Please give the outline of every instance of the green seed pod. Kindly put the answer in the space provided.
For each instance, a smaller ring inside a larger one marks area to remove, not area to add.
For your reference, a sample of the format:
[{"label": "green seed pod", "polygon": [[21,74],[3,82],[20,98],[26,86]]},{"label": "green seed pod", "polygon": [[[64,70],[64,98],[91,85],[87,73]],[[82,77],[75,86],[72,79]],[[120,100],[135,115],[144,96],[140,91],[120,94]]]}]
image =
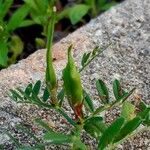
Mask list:
[{"label": "green seed pod", "polygon": [[80,75],[77,69],[71,53],[72,47],[71,45],[68,49],[68,62],[65,69],[63,71],[63,78],[65,91],[67,95],[68,100],[70,105],[74,111],[77,118],[82,117],[82,110],[83,96],[83,92],[81,82]]}]

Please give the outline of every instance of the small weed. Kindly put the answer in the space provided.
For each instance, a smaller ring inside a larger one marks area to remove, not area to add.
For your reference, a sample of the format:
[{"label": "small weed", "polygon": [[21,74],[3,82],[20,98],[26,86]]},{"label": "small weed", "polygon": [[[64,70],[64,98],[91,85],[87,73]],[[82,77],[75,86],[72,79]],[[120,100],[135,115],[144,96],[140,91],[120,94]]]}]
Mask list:
[{"label": "small weed", "polygon": [[[43,108],[50,109],[54,110],[61,115],[67,120],[69,124],[73,126],[69,134],[66,134],[54,131],[48,124],[41,119],[36,119],[35,122],[39,124],[46,132],[40,140],[32,133],[28,130],[24,128],[20,128],[36,141],[36,144],[33,146],[26,146],[19,143],[16,139],[11,136],[10,137],[14,142],[20,150],[44,150],[47,145],[54,144],[62,145],[64,144],[70,146],[70,149],[75,150],[89,150],[89,147],[82,142],[81,137],[81,132],[84,130],[93,138],[98,142],[97,149],[100,150],[113,149],[127,138],[136,134],[143,130],[148,130],[150,125],[150,106],[147,105],[141,100],[138,106],[134,106],[128,99],[130,95],[134,92],[135,88],[134,88],[129,91],[124,90],[118,80],[114,80],[113,84],[113,88],[114,100],[110,102],[110,98],[107,85],[100,79],[96,81],[96,86],[100,101],[102,105],[97,108],[94,108],[93,101],[88,94],[83,88],[80,77],[80,72],[101,52],[99,48],[95,48],[92,52],[84,54],[81,63],[82,67],[79,71],[75,64],[74,60],[72,56],[72,45],[68,49],[68,62],[66,66],[62,72],[62,77],[63,83],[62,90],[58,93],[58,83],[53,64],[52,57],[52,43],[54,28],[56,21],[56,14],[55,9],[51,13],[51,20],[48,25],[47,32],[47,48],[46,61],[47,65],[45,79],[46,77],[46,84],[45,89],[42,95],[43,96],[39,96],[41,91],[41,81],[37,81],[34,85],[30,83],[24,90],[19,89],[11,90],[11,97],[15,102],[20,103],[27,103],[36,105]],[[117,106],[121,106],[121,112],[120,116],[115,119],[109,126],[105,123],[105,119],[102,114],[103,112],[107,111]],[[71,118],[65,111],[62,106],[62,103],[68,99],[69,105],[72,109],[74,113],[75,119]],[[141,124],[142,125],[142,129],[137,130]],[[83,107],[85,107],[87,111],[84,111]]]}]

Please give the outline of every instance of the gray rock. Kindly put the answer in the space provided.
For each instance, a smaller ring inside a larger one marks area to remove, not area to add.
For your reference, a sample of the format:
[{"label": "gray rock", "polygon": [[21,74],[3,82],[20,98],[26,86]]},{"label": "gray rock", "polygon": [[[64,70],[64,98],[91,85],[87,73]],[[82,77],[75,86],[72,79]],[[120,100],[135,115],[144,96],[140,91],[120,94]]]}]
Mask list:
[{"label": "gray rock", "polygon": [[[94,19],[88,24],[69,35],[54,45],[54,52],[56,71],[60,79],[61,75],[61,71],[65,65],[65,56],[67,47],[72,43],[74,46],[74,55],[78,65],[80,66],[80,61],[83,53],[92,50],[95,46],[99,46],[103,48],[111,43],[111,45],[90,64],[82,74],[82,78],[84,86],[93,98],[97,99],[97,96],[95,88],[95,80],[98,78],[104,79],[111,89],[112,81],[116,78],[120,78],[125,88],[129,88],[136,87],[137,89],[135,95],[140,95],[146,103],[150,104],[150,10],[150,4],[149,0],[126,0],[125,2],[111,9],[95,19]],[[8,96],[9,89],[18,87],[24,87],[30,82],[34,82],[37,80],[44,80],[45,56],[45,50],[39,50],[26,59],[21,61],[17,64],[11,66],[7,69],[2,70],[0,73],[0,137],[0,144],[9,145],[8,137],[3,132],[8,129],[12,130],[15,124],[22,122],[28,124],[32,124],[34,118],[42,115],[42,110],[32,106],[16,104],[17,103],[12,102]],[[137,149],[141,149],[145,150],[150,148],[150,132],[145,132],[124,143],[119,149]],[[50,117],[57,127],[59,123],[60,125],[59,114],[54,117]],[[109,114],[110,121],[118,111]],[[98,102],[95,99],[94,103],[96,106]],[[48,149],[55,149],[52,147]],[[46,113],[50,115],[50,112]]]}]

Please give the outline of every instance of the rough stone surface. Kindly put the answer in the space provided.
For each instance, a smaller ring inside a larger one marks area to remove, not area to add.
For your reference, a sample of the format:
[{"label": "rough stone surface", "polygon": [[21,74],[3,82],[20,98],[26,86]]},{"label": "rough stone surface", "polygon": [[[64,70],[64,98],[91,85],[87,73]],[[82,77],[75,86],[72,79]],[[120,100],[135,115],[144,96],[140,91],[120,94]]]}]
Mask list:
[{"label": "rough stone surface", "polygon": [[[95,79],[100,78],[104,80],[110,87],[114,78],[120,78],[125,88],[138,87],[135,96],[141,96],[146,103],[150,104],[150,10],[150,4],[149,0],[126,0],[125,2],[111,9],[102,15],[91,21],[90,23],[71,34],[54,45],[54,55],[55,61],[54,61],[59,79],[61,76],[61,71],[65,65],[66,51],[67,47],[72,43],[74,46],[74,56],[79,66],[82,55],[84,52],[92,50],[92,48],[96,46],[105,47],[111,43],[111,45],[90,64],[82,74],[82,79],[85,87],[89,91],[93,98],[97,99],[97,96],[95,88]],[[68,131],[64,127],[64,123],[60,124],[61,120],[58,114],[54,116],[54,112],[49,111],[44,114],[43,110],[26,105],[17,104],[11,101],[8,95],[9,89],[19,87],[24,87],[30,82],[34,82],[37,80],[44,80],[45,56],[45,50],[39,50],[26,59],[21,61],[17,64],[13,65],[7,69],[2,70],[0,73],[0,144],[5,144],[5,149],[10,150],[15,149],[9,140],[9,139],[4,133],[5,130],[10,130],[14,131],[14,126],[21,122],[31,125],[34,118],[40,116],[44,117],[44,115],[50,116],[49,121],[55,124],[54,127],[61,126],[61,130]],[[150,149],[150,132],[143,132],[138,136],[126,142],[117,149],[126,150],[146,150]],[[108,118],[111,120],[119,111],[109,113]],[[61,149],[52,146],[50,149]],[[95,100],[96,106],[98,102]],[[67,107],[67,111],[71,111]]]}]

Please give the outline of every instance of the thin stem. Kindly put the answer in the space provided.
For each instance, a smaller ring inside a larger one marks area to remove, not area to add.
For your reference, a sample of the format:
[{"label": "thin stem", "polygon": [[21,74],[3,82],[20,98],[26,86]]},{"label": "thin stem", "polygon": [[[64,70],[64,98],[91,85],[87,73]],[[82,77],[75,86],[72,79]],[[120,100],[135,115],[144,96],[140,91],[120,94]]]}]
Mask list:
[{"label": "thin stem", "polygon": [[55,8],[56,10],[55,6],[54,9],[52,12],[51,18],[49,19],[51,19],[49,24],[48,27],[47,43],[46,64],[47,62],[46,73],[46,82],[48,89],[51,94],[52,99],[51,100],[52,103],[55,104],[57,103],[57,95],[56,97],[57,89],[57,82],[56,75],[53,64],[52,51],[52,46],[53,38],[54,30],[55,22],[56,12]]},{"label": "thin stem", "polygon": [[97,15],[97,9],[96,4],[96,0],[93,0],[92,3],[92,17],[96,17]]}]

